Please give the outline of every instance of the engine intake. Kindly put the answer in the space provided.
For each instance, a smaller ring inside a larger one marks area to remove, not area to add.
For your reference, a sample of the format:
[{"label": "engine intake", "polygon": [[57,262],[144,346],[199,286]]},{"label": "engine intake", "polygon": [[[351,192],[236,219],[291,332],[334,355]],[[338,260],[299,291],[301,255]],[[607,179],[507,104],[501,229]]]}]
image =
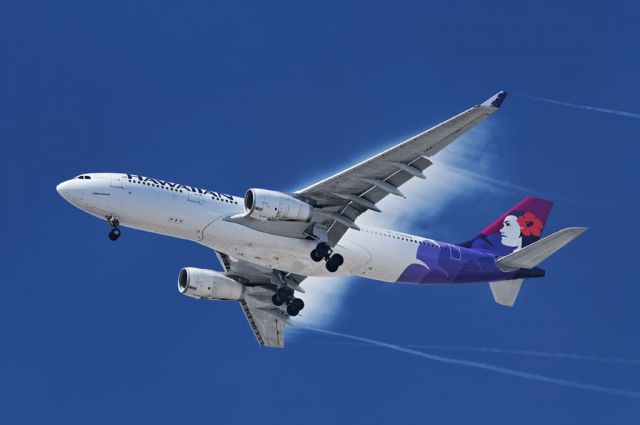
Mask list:
[{"label": "engine intake", "polygon": [[264,220],[273,220],[300,221],[305,222],[310,220],[313,212],[312,206],[289,195],[280,192],[261,189],[250,189],[245,193],[244,204],[247,215],[253,218]]},{"label": "engine intake", "polygon": [[219,300],[242,300],[244,293],[244,285],[241,284],[219,272],[211,270],[188,267],[182,269],[179,274],[178,283],[178,289],[181,294],[194,298],[200,299]]}]

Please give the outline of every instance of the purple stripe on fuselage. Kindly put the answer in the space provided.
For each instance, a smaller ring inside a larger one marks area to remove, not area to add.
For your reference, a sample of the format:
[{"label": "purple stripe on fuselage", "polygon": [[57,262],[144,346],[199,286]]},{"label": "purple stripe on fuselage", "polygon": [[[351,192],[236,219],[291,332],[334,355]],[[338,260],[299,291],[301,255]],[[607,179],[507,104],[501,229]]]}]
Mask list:
[{"label": "purple stripe on fuselage", "polygon": [[423,284],[436,283],[457,283],[480,282],[509,279],[515,277],[515,272],[506,273],[497,268],[495,261],[495,254],[487,251],[466,248],[446,243],[423,241],[418,248],[416,256],[417,262],[408,266],[397,280],[398,282]]}]

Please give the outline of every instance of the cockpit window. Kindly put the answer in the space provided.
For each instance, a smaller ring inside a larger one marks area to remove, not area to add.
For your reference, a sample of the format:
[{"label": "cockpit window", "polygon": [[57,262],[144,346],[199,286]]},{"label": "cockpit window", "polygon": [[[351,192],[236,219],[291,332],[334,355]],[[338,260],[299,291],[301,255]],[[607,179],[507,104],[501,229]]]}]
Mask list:
[{"label": "cockpit window", "polygon": [[79,179],[91,179],[91,176],[86,175],[82,175],[77,177]]}]

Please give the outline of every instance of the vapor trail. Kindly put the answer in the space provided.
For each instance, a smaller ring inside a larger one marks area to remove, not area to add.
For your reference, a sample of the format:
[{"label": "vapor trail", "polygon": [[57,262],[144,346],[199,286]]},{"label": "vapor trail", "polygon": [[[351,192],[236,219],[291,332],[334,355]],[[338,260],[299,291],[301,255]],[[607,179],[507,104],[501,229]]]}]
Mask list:
[{"label": "vapor trail", "polygon": [[487,174],[482,174],[450,164],[442,163],[438,164],[464,176],[472,179],[481,181],[487,184],[487,187],[494,189],[498,188],[514,190],[526,194],[538,194],[534,190],[508,182],[509,181],[500,180],[492,177]]},{"label": "vapor trail", "polygon": [[640,393],[596,385],[583,383],[512,369],[474,361],[452,358],[436,355],[397,345],[358,336],[311,327],[305,327],[305,329],[311,330],[322,334],[336,336],[347,339],[362,342],[396,351],[439,362],[476,368],[502,374],[520,377],[525,379],[554,384],[572,388],[640,399]]},{"label": "vapor trail", "polygon": [[[400,346],[411,348],[421,348],[433,350],[454,351],[479,352],[500,354],[519,355],[535,357],[541,357],[557,359],[576,360],[605,363],[615,363],[629,365],[640,365],[640,359],[634,359],[618,357],[606,357],[560,352],[552,352],[518,349],[509,349],[493,347],[466,346],[448,345],[419,344],[400,344]],[[371,345],[363,342],[343,341],[306,341],[302,340],[297,343],[332,344],[343,344],[361,346]]]},{"label": "vapor trail", "polygon": [[640,113],[636,113],[612,109],[606,108],[596,107],[588,105],[577,104],[556,100],[532,96],[521,94],[517,94],[517,96],[548,103],[581,109],[612,114],[633,118],[640,119]]},{"label": "vapor trail", "polygon": [[578,354],[557,352],[551,352],[517,349],[508,349],[488,347],[464,346],[432,345],[412,344],[405,346],[415,348],[423,348],[444,350],[467,351],[506,354],[522,355],[527,356],[579,360],[607,363],[616,363],[632,365],[640,365],[640,360],[636,359],[613,357],[604,357]]}]

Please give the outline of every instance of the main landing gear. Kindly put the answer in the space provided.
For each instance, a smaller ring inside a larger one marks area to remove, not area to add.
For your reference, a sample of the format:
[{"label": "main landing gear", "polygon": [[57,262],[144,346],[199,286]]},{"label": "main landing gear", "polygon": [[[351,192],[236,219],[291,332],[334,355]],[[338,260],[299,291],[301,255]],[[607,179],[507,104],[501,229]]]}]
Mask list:
[{"label": "main landing gear", "polygon": [[325,242],[321,242],[317,244],[315,249],[311,251],[310,255],[313,261],[318,262],[322,261],[324,259],[326,262],[326,267],[329,272],[336,272],[340,266],[344,263],[344,258],[339,254],[332,254],[333,251],[329,245]]},{"label": "main landing gear", "polygon": [[115,241],[120,237],[121,233],[120,229],[119,228],[119,221],[116,217],[112,216],[108,216],[107,219],[108,224],[110,225],[112,229],[109,233],[109,239],[113,241]]},{"label": "main landing gear", "polygon": [[304,304],[303,300],[294,297],[294,291],[287,287],[280,287],[272,297],[272,301],[275,306],[280,306],[287,303],[287,313],[291,316],[297,316],[302,309],[304,308]]}]

